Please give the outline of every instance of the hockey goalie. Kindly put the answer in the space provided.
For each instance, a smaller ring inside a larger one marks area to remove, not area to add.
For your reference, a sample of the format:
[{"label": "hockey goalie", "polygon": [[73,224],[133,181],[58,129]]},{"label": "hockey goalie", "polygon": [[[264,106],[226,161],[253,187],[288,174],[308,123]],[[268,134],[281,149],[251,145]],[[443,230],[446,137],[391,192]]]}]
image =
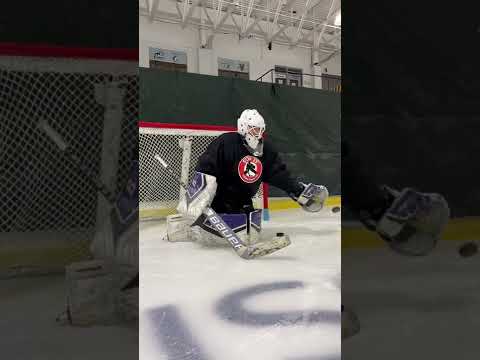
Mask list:
[{"label": "hockey goalie", "polygon": [[225,238],[215,225],[215,218],[209,218],[206,209],[213,209],[219,216],[223,226],[232,230],[246,249],[240,256],[249,259],[268,254],[288,246],[290,242],[288,235],[280,235],[267,240],[261,237],[261,210],[254,208],[252,199],[259,189],[261,182],[265,182],[284,191],[293,199],[298,202],[305,211],[316,212],[321,210],[328,195],[328,190],[324,185],[306,184],[298,181],[292,177],[287,167],[271,144],[264,139],[265,120],[257,110],[247,109],[242,112],[237,124],[237,132],[224,133],[214,140],[200,157],[192,180],[177,207],[178,213],[167,218],[167,231],[166,240],[173,242],[180,241],[195,241],[207,245],[226,244]]}]

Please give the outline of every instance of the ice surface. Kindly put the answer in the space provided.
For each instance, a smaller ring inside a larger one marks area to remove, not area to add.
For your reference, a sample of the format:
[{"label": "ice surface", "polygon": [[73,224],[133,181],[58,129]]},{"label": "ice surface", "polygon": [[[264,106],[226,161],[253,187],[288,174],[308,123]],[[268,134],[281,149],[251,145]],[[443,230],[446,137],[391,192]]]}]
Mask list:
[{"label": "ice surface", "polygon": [[268,237],[278,232],[286,232],[293,242],[290,246],[275,253],[255,260],[242,260],[228,247],[205,247],[196,243],[170,243],[162,240],[165,233],[165,222],[143,222],[140,228],[140,359],[239,360],[283,360],[340,359],[340,215],[332,213],[329,209],[313,214],[298,209],[271,213],[272,220],[265,224],[263,235]]},{"label": "ice surface", "polygon": [[387,249],[358,249],[345,251],[342,255],[342,299],[344,304],[355,311],[358,316],[361,326],[360,333],[342,343],[342,359],[389,359],[393,360],[416,359],[478,359],[478,337],[480,326],[480,262],[478,256],[463,258],[458,255],[457,248],[461,243],[457,241],[442,241],[432,254],[426,257],[415,258],[398,255]]},{"label": "ice surface", "polygon": [[63,274],[54,276],[43,276],[32,278],[18,278],[6,280],[0,280],[0,302],[1,312],[0,329],[1,333],[0,342],[2,351],[1,358],[24,360],[32,359],[43,360],[82,360],[86,359],[99,360],[109,359],[124,360],[138,358],[138,336],[137,329],[121,326],[106,326],[82,327],[60,326],[55,321],[56,317],[65,310],[65,280]]}]

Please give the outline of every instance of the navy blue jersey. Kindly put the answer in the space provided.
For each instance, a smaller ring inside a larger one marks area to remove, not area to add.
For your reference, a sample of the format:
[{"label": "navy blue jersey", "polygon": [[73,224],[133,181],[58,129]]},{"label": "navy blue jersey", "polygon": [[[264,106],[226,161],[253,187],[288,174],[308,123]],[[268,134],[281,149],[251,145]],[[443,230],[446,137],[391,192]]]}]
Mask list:
[{"label": "navy blue jersey", "polygon": [[258,190],[262,181],[285,191],[290,196],[298,196],[304,188],[295,180],[291,176],[286,166],[281,159],[278,153],[269,142],[265,141],[262,156],[253,156],[249,151],[244,143],[241,135],[235,132],[223,134],[213,141],[199,160],[196,171],[217,177],[217,192],[211,206],[216,211],[220,213],[230,213],[241,212],[252,204],[252,198]]}]

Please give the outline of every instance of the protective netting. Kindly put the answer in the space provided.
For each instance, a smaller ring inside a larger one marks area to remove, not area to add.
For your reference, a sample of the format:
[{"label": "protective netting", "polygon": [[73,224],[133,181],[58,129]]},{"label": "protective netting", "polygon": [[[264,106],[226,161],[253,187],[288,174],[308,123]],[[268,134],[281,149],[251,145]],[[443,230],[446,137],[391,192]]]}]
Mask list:
[{"label": "protective netting", "polygon": [[[212,131],[197,125],[197,129],[173,128],[165,128],[160,124],[145,124],[139,128],[140,194],[140,219],[162,218],[175,213],[181,193],[181,188],[164,169],[160,162],[155,159],[154,155],[160,155],[171,168],[177,177],[189,183],[192,178],[198,159],[212,141],[226,131]],[[263,205],[263,187],[261,186],[255,197],[255,205],[260,209]]]},{"label": "protective netting", "polygon": [[[0,256],[0,268],[18,272],[39,269],[61,268],[72,261],[89,258],[89,245],[94,237],[97,226],[97,213],[98,193],[90,181],[86,179],[37,127],[40,120],[44,121],[61,135],[92,173],[102,178],[102,150],[105,144],[103,133],[106,109],[113,106],[120,106],[118,121],[121,128],[118,165],[115,180],[117,193],[125,186],[132,161],[136,156],[137,145],[138,91],[138,63],[130,61],[0,56],[0,186],[0,247],[4,256]],[[104,88],[118,85],[122,95],[118,105],[101,98]]]}]

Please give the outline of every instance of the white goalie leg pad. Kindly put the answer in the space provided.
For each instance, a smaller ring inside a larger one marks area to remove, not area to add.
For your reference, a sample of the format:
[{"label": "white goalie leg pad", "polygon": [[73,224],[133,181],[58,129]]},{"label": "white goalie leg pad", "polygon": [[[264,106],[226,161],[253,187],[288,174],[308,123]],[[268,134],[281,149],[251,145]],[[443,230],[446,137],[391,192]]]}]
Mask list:
[{"label": "white goalie leg pad", "polygon": [[118,300],[120,296],[122,284],[133,277],[138,272],[138,268],[130,266],[123,266],[112,261],[102,260],[94,260],[83,262],[73,263],[66,268],[67,302],[67,310],[57,318],[58,323],[82,326],[105,325],[111,325],[122,321],[122,317],[118,307]]},{"label": "white goalie leg pad", "polygon": [[186,217],[181,214],[171,215],[167,216],[167,233],[164,239],[171,242],[184,242],[193,241],[191,225],[191,219]]},{"label": "white goalie leg pad", "polygon": [[211,204],[216,193],[217,185],[216,178],[210,175],[198,172],[195,172],[194,176],[187,190],[185,195],[181,200],[176,210],[181,214],[192,219],[192,222],[200,216],[205,208]]},{"label": "white goalie leg pad", "polygon": [[[192,226],[192,230],[193,238],[200,243],[206,246],[230,246],[227,240],[221,236],[208,220],[205,215],[201,215]],[[218,214],[223,220],[236,234],[245,245],[247,245],[249,240],[248,238],[247,223],[247,219],[246,214]]]}]

